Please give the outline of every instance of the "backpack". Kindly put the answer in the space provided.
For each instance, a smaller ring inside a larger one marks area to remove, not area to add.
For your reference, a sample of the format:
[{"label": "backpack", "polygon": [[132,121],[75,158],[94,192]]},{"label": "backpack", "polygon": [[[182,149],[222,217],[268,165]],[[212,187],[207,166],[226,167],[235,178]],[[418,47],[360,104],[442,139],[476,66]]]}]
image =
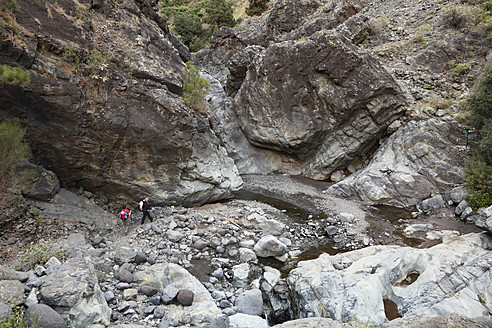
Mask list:
[{"label": "backpack", "polygon": [[139,209],[142,210],[143,210],[143,200],[139,202]]},{"label": "backpack", "polygon": [[123,220],[124,220],[128,219],[129,215],[129,211],[125,209],[122,209],[119,214],[119,217]]}]

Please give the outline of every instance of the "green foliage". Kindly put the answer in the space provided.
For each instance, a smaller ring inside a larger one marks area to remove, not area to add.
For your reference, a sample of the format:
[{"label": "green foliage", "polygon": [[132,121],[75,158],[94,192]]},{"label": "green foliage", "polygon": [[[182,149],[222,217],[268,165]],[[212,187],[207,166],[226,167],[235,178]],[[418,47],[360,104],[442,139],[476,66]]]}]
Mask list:
[{"label": "green foliage", "polygon": [[12,67],[4,65],[0,65],[0,85],[5,83],[8,84],[17,84],[22,86],[26,84],[29,80],[29,72],[23,70],[22,68],[18,67]]},{"label": "green foliage", "polygon": [[4,183],[8,184],[16,180],[14,173],[15,168],[21,161],[26,160],[30,152],[29,147],[23,140],[25,133],[25,129],[22,129],[17,122],[4,121],[0,123],[0,178]]},{"label": "green foliage", "polygon": [[250,0],[250,4],[249,5],[247,9],[246,7],[246,14],[250,16],[260,15],[265,11],[267,10],[269,0]]},{"label": "green foliage", "polygon": [[185,78],[183,86],[183,99],[188,106],[189,107],[195,110],[204,110],[204,97],[210,87],[210,85],[208,81],[200,76],[199,69],[190,61],[186,63],[185,74]]},{"label": "green foliage", "polygon": [[467,160],[464,179],[465,184],[469,190],[467,200],[472,208],[475,209],[492,205],[492,63],[489,63],[478,82],[473,89],[468,100],[468,105],[470,113],[468,124],[475,129],[477,140],[473,150],[473,155]]},{"label": "green foliage", "polygon": [[60,258],[63,257],[63,251],[61,250],[55,251],[50,244],[44,242],[38,243],[40,244],[29,245],[24,253],[19,257],[20,263],[20,269],[28,268],[33,269],[39,265],[43,265],[52,257]]},{"label": "green foliage", "polygon": [[[33,321],[26,323],[23,318],[24,313],[23,312],[23,308],[19,307],[15,307],[8,317],[0,319],[0,328],[34,328],[39,327],[40,318],[39,317],[37,321]],[[35,319],[30,319],[33,320]]]},{"label": "green foliage", "polygon": [[192,52],[196,52],[207,45],[214,31],[218,28],[224,26],[234,26],[236,22],[233,17],[233,11],[231,3],[227,0],[206,0],[194,1],[172,0],[160,0],[159,2],[161,9],[161,15],[167,19],[170,24],[172,31],[179,35],[182,41]]},{"label": "green foliage", "polygon": [[18,8],[17,0],[1,0],[0,3],[0,7],[1,11],[5,12],[11,12],[16,9]]},{"label": "green foliage", "polygon": [[489,63],[485,69],[478,82],[473,89],[468,100],[468,104],[470,112],[470,116],[469,125],[476,130],[478,138],[478,146],[477,151],[483,158],[487,165],[492,165],[492,147],[490,147],[492,140],[492,63]]},{"label": "green foliage", "polygon": [[457,60],[452,60],[448,62],[448,68],[449,66],[451,76],[454,77],[464,76],[469,70],[470,69],[470,65],[467,63],[460,63],[455,61]]}]

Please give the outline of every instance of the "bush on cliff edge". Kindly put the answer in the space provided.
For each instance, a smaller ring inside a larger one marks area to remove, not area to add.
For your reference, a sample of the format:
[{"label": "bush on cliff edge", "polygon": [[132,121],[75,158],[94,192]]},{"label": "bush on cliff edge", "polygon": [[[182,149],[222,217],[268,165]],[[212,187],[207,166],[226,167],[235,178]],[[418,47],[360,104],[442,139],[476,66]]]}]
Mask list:
[{"label": "bush on cliff edge", "polygon": [[492,61],[487,66],[472,91],[468,100],[468,104],[470,115],[468,124],[475,129],[477,137],[477,141],[472,150],[472,155],[467,161],[465,168],[465,172],[464,181],[469,190],[467,200],[472,208],[476,210],[480,207],[487,207],[492,205]]},{"label": "bush on cliff edge", "polygon": [[17,180],[14,171],[16,166],[22,161],[27,159],[30,152],[29,145],[23,141],[25,133],[25,129],[21,128],[17,122],[4,121],[0,123],[0,187],[9,185]]}]

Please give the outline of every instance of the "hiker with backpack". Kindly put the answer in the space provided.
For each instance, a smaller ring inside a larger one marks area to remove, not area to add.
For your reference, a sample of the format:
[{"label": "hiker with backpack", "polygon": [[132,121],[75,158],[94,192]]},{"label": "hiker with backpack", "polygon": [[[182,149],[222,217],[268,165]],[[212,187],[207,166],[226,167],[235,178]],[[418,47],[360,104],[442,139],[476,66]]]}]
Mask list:
[{"label": "hiker with backpack", "polygon": [[130,218],[132,211],[128,209],[128,206],[125,206],[119,213],[119,215],[118,215],[123,222],[124,227],[125,231],[127,230],[128,222]]},{"label": "hiker with backpack", "polygon": [[149,200],[149,198],[144,198],[139,204],[139,208],[143,211],[143,215],[141,223],[143,226],[146,217],[148,217],[151,222],[153,222],[153,220],[151,216],[150,215],[149,211],[151,208],[148,202]]}]

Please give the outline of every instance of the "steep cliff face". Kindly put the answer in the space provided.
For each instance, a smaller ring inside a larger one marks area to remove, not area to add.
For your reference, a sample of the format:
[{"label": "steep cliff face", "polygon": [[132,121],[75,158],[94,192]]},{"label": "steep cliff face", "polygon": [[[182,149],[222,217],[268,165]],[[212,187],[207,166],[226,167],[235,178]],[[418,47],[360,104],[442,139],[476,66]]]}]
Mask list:
[{"label": "steep cliff face", "polygon": [[210,50],[203,51],[196,56],[204,67],[220,82],[224,83],[231,103],[218,109],[212,108],[211,116],[218,116],[215,127],[242,172],[252,173],[265,172],[282,172],[300,174],[317,179],[327,179],[334,170],[345,166],[355,159],[366,155],[386,132],[386,128],[404,113],[405,100],[395,80],[381,66],[378,61],[356,46],[367,27],[364,17],[356,15],[364,5],[364,1],[304,1],[283,0],[273,2],[272,9],[261,16],[233,29],[223,29],[215,34]]},{"label": "steep cliff face", "polygon": [[234,163],[220,146],[205,116],[188,108],[181,99],[184,60],[189,59],[189,54],[168,32],[164,22],[155,15],[155,9],[146,1],[81,1],[65,0],[51,1],[19,0],[19,9],[14,11],[18,26],[18,32],[6,25],[2,35],[0,63],[23,67],[30,71],[30,82],[24,87],[5,85],[0,88],[0,119],[17,119],[28,128],[27,134],[39,157],[64,181],[71,185],[81,186],[93,192],[101,192],[114,199],[136,199],[148,194],[156,202],[165,203],[196,204],[227,197],[241,186],[241,181]]}]

